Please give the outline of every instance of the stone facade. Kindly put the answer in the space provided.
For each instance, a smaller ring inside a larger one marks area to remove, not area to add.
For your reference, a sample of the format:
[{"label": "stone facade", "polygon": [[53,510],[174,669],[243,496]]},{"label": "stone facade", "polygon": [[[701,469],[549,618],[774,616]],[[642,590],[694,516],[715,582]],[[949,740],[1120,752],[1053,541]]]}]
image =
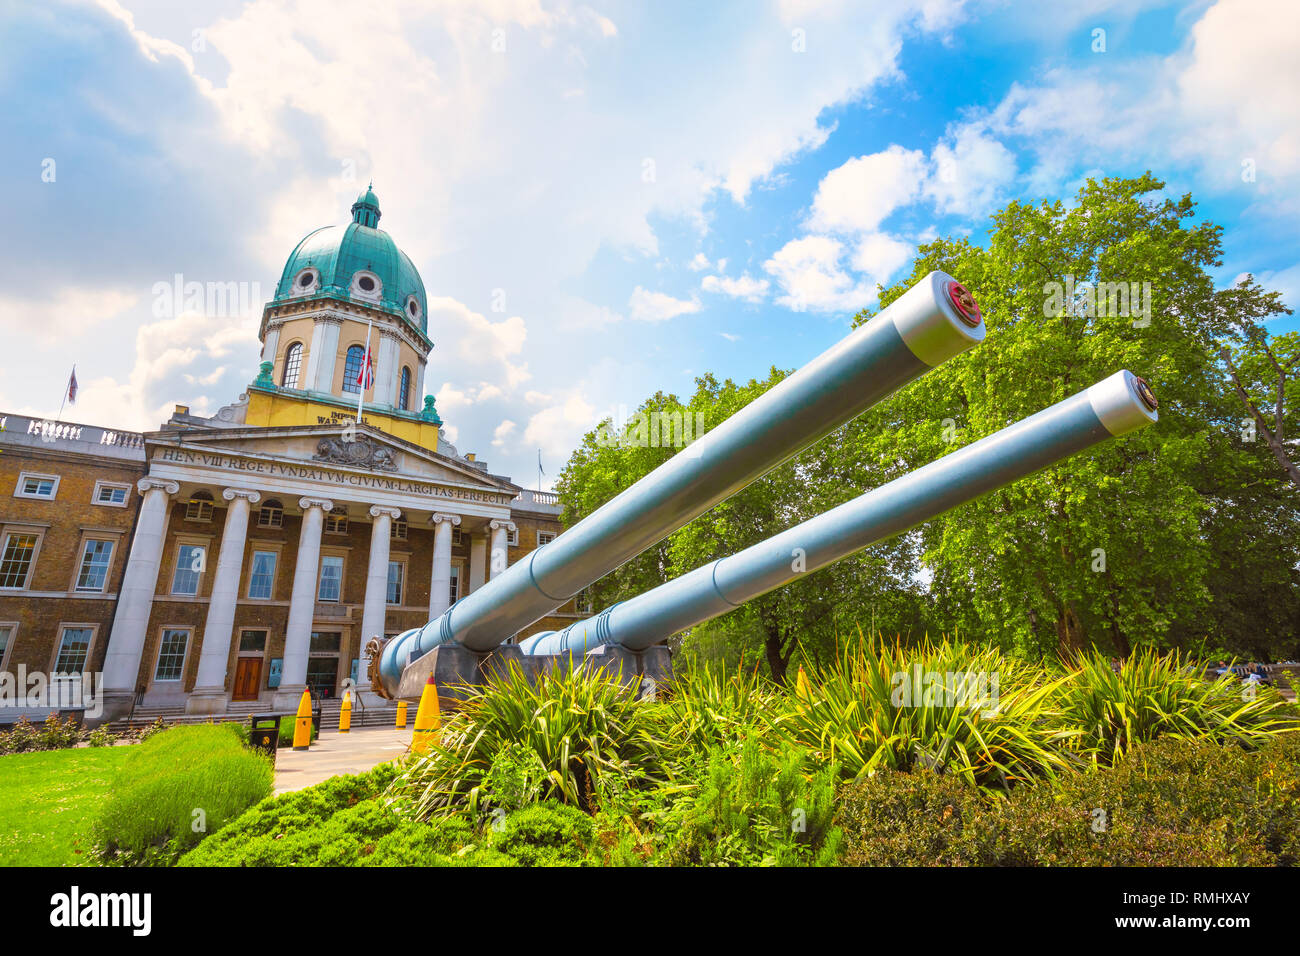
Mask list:
[{"label": "stone facade", "polygon": [[[221,713],[233,704],[263,707],[277,705],[276,676],[282,678],[307,499],[333,495],[317,535],[317,570],[309,575],[307,681],[318,695],[337,696],[351,676],[363,683],[366,597],[381,609],[386,637],[426,623],[439,609],[432,586],[441,570],[447,605],[491,577],[492,536],[501,537],[506,563],[511,565],[561,529],[555,496],[528,492],[487,472],[471,458],[449,458],[375,433],[369,437],[389,448],[400,469],[383,473],[311,460],[319,438],[300,429],[234,429],[197,426],[193,417],[182,412],[160,431],[138,435],[8,415],[0,441],[0,548],[14,536],[36,542],[22,580],[0,589],[0,633],[5,641],[3,670],[55,674],[65,633],[91,632],[84,670],[104,674],[109,691],[129,705]],[[123,605],[123,582],[128,566],[152,570],[132,545],[156,551],[156,568],[139,616]],[[224,660],[214,664],[218,691],[197,702],[205,645],[225,647]],[[388,551],[376,598],[370,558],[376,523],[382,520],[388,528]],[[88,541],[111,543],[103,576],[81,575]],[[579,616],[574,601],[514,637],[563,627]],[[447,559],[438,567],[435,514],[450,527]],[[214,598],[222,560],[236,569],[235,586]],[[128,667],[106,668],[107,651],[126,648]],[[56,484],[31,486],[46,497],[23,496],[24,481],[56,479]],[[340,567],[337,588],[321,579],[325,562]],[[161,503],[153,519],[140,508],[153,497]],[[243,539],[235,555],[225,553],[232,536]],[[216,646],[207,639],[212,625],[223,630]]]}]

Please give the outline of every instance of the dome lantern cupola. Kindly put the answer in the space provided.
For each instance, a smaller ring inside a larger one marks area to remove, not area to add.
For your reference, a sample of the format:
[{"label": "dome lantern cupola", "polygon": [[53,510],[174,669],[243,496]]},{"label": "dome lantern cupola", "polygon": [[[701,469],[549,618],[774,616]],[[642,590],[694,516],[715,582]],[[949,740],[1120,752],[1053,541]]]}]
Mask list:
[{"label": "dome lantern cupola", "polygon": [[371,183],[365,192],[359,195],[356,201],[351,207],[353,222],[371,228],[377,228],[381,213],[377,198],[373,191],[373,183]]}]

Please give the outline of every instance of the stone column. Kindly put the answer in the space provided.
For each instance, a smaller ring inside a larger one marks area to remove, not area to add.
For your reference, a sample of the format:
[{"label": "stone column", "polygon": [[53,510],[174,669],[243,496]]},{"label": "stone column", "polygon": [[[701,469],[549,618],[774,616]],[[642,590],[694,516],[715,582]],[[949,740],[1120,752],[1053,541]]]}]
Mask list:
[{"label": "stone column", "polygon": [[186,713],[205,714],[224,713],[227,705],[226,683],[236,604],[238,598],[251,504],[258,502],[261,496],[257,491],[228,488],[222,492],[222,497],[230,503],[227,510],[203,633],[202,646],[195,687],[186,704]]},{"label": "stone column", "polygon": [[137,488],[143,498],[120,591],[117,609],[108,644],[104,664],[103,689],[106,708],[105,719],[111,719],[129,708],[135,693],[150,614],[155,593],[170,510],[170,497],[179,491],[179,483],[145,476],[137,482]]},{"label": "stone column", "polygon": [[486,562],[487,540],[485,535],[481,532],[477,532],[471,537],[469,551],[468,587],[466,589],[466,594],[471,593],[483,585],[486,579]]},{"label": "stone column", "polygon": [[400,357],[399,338],[386,330],[380,330],[377,352],[376,380],[373,396],[374,403],[396,407],[396,391],[400,375],[399,363]]},{"label": "stone column", "polygon": [[461,521],[460,516],[446,513],[435,513],[428,519],[435,528],[429,608],[430,620],[437,620],[449,607],[452,538],[453,528],[459,525]]},{"label": "stone column", "polygon": [[265,335],[263,343],[262,361],[270,361],[274,364],[277,359],[278,342],[280,333],[279,327],[268,329]]},{"label": "stone column", "polygon": [[512,521],[498,519],[490,522],[491,536],[491,546],[489,566],[489,579],[505,571],[508,565],[508,535],[516,531],[516,526]]},{"label": "stone column", "polygon": [[288,621],[286,627],[284,655],[280,686],[272,702],[276,709],[296,709],[305,686],[312,624],[314,619],[320,556],[320,545],[325,513],[332,509],[333,501],[304,497],[298,500],[303,512]]},{"label": "stone column", "polygon": [[332,393],[342,319],[335,316],[320,316],[315,319],[305,375],[300,381],[300,387],[328,393]]},{"label": "stone column", "polygon": [[401,516],[400,509],[372,505],[368,512],[373,519],[369,553],[369,560],[358,653],[359,663],[358,668],[357,691],[369,690],[368,664],[369,660],[365,648],[370,639],[377,637],[383,641],[385,626],[387,581],[390,547],[391,522]]}]

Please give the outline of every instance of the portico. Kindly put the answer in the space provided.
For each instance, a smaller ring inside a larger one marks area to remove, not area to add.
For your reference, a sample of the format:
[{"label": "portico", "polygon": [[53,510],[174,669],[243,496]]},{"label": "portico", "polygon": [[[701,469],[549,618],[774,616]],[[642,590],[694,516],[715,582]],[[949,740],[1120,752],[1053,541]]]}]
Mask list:
[{"label": "portico", "polygon": [[[508,564],[520,530],[511,515],[520,488],[471,462],[409,444],[363,424],[187,430],[146,435],[147,477],[138,484],[145,499],[130,559],[106,677],[107,693],[155,706],[182,702],[189,713],[224,713],[234,700],[292,710],[305,686],[326,697],[368,690],[365,643],[430,619]],[[184,674],[194,671],[192,690],[184,690]]]}]

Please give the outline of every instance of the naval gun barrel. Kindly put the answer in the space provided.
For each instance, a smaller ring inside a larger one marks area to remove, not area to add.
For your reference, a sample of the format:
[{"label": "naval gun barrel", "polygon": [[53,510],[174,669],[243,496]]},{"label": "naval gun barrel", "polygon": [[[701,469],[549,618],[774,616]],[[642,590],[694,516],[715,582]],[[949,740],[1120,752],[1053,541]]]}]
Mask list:
[{"label": "naval gun barrel", "polygon": [[1123,370],[1082,392],[747,549],[704,566],[559,631],[543,632],[520,641],[525,654],[582,654],[607,642],[637,652],[848,556],[876,542],[898,534],[966,502],[1032,474],[1104,440],[1142,428],[1157,420],[1157,400],[1144,380]]},{"label": "naval gun barrel", "polygon": [[475,652],[485,652],[552,611],[586,587],[921,375],[983,340],[985,331],[978,305],[967,290],[947,274],[935,270],[873,318],[553,540],[495,576],[425,626],[398,635],[381,648],[378,672],[384,691],[395,696],[406,664],[442,644],[455,643]]}]

